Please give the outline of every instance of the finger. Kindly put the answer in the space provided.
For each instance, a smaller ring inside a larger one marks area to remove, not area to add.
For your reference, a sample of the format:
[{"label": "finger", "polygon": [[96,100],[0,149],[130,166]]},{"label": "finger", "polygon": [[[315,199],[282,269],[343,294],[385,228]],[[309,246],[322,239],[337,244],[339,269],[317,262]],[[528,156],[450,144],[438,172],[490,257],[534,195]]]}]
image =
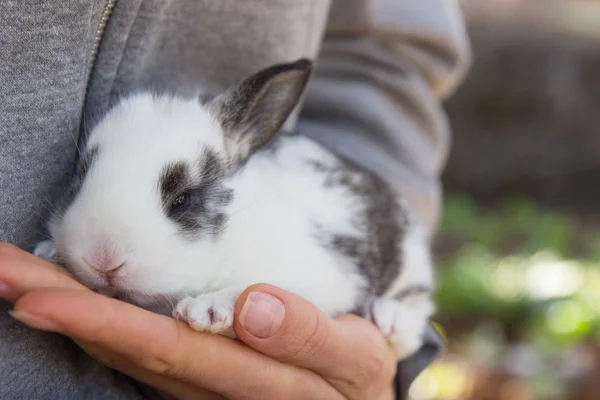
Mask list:
[{"label": "finger", "polygon": [[347,315],[334,320],[329,318],[316,307],[304,299],[281,289],[269,285],[262,284],[249,287],[240,297],[236,305],[235,330],[240,339],[250,346],[265,354],[278,360],[312,370],[321,375],[344,394],[350,398],[376,398],[379,394],[370,391],[380,392],[389,388],[396,371],[396,360],[383,336],[374,325],[362,318],[355,316]]},{"label": "finger", "polygon": [[119,357],[112,361],[117,369],[129,362],[149,372],[218,393],[228,398],[239,399],[261,398],[340,399],[340,395],[315,373],[278,362],[255,351],[241,343],[221,336],[196,332],[171,318],[149,312],[131,305],[90,292],[75,290],[44,289],[26,294],[15,305],[16,317],[34,327],[62,332],[78,341],[83,341],[108,350]]},{"label": "finger", "polygon": [[181,400],[196,399],[200,398],[204,400],[222,400],[224,397],[204,389],[161,375],[153,373],[141,367],[113,352],[97,345],[83,341],[76,341],[77,344],[93,357],[109,367],[116,369],[140,381],[148,384],[160,392],[165,399]]},{"label": "finger", "polygon": [[6,243],[0,243],[0,282],[3,288],[0,292],[0,296],[12,302],[14,302],[23,295],[32,290],[44,288],[58,288],[82,290],[89,290],[73,279],[65,269],[34,255],[24,251],[13,245]]}]

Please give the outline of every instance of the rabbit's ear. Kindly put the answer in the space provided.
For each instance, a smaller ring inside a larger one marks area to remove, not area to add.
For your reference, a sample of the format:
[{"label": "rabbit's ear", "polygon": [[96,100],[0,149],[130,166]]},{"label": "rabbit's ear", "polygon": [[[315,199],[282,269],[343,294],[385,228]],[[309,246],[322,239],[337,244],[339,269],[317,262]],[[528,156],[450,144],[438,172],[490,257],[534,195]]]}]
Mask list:
[{"label": "rabbit's ear", "polygon": [[210,101],[208,105],[222,127],[225,136],[227,149],[233,159],[238,162],[245,162],[251,155],[262,147],[273,138],[280,129],[299,101],[312,71],[312,62],[307,59],[301,59],[295,62],[284,64],[278,64],[262,70],[244,80]]}]

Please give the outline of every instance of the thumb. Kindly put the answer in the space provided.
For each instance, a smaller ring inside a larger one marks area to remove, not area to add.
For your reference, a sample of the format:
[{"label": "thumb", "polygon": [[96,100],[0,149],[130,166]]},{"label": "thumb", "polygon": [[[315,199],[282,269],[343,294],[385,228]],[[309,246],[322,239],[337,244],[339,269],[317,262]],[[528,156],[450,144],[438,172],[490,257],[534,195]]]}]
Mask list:
[{"label": "thumb", "polygon": [[348,315],[335,319],[331,319],[315,306],[301,297],[273,286],[264,284],[257,284],[248,288],[238,299],[234,321],[236,334],[243,342],[266,355],[286,363],[309,369],[321,375],[340,391],[350,398],[354,398],[358,392],[366,388],[389,385],[396,373],[396,363],[394,355],[383,336],[373,324],[360,317]]}]

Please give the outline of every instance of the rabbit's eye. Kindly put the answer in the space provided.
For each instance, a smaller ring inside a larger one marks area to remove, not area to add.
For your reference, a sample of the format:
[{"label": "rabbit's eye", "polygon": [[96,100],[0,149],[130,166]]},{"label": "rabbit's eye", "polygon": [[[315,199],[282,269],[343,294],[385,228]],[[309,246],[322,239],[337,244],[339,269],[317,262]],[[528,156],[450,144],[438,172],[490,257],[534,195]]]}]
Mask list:
[{"label": "rabbit's eye", "polygon": [[173,207],[179,207],[185,204],[187,197],[185,194],[181,194],[183,195],[180,195],[176,198],[175,199],[172,204]]}]

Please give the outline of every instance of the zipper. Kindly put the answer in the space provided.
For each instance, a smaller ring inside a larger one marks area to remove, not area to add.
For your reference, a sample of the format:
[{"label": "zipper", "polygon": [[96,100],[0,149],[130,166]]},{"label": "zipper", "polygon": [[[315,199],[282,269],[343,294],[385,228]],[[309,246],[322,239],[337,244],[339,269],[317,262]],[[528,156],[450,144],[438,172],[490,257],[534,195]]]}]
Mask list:
[{"label": "zipper", "polygon": [[108,0],[105,5],[102,16],[97,28],[93,47],[90,56],[90,61],[88,69],[87,81],[86,86],[86,94],[88,88],[91,81],[92,73],[94,69],[99,49],[106,27],[111,16],[117,0]]}]

